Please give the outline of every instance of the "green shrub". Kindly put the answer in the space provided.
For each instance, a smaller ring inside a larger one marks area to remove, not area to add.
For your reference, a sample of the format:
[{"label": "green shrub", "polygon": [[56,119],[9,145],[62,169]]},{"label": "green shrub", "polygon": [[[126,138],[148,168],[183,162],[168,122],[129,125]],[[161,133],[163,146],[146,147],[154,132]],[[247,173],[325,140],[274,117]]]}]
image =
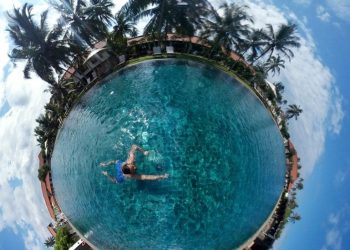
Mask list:
[{"label": "green shrub", "polygon": [[62,227],[58,229],[55,241],[56,241],[54,249],[57,250],[68,250],[74,243],[74,242],[68,231],[65,227]]},{"label": "green shrub", "polygon": [[45,181],[45,178],[47,174],[50,170],[50,168],[46,163],[45,165],[38,169],[38,177],[40,181]]}]

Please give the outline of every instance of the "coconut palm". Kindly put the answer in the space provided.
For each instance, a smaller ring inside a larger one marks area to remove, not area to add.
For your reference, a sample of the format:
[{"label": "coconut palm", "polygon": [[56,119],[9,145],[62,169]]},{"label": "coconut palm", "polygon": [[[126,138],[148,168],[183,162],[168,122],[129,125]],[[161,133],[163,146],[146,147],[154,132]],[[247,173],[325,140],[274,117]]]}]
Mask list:
[{"label": "coconut palm", "polygon": [[118,36],[126,38],[128,36],[126,35],[132,36],[133,34],[134,36],[135,30],[137,34],[137,30],[133,18],[124,11],[119,11],[115,16],[116,25],[113,28],[113,32],[114,32],[116,36]]},{"label": "coconut palm", "polygon": [[276,56],[271,56],[269,60],[264,64],[265,69],[266,67],[266,72],[272,71],[271,72],[273,73],[273,77],[277,71],[278,74],[280,74],[280,72],[281,68],[285,68],[284,64],[285,62],[278,54],[276,58]]},{"label": "coconut palm", "polygon": [[293,118],[294,117],[296,121],[297,119],[297,117],[301,114],[303,110],[302,110],[299,105],[298,107],[296,104],[291,104],[293,105],[289,105],[289,107],[286,112],[286,118],[289,119]]},{"label": "coconut palm", "polygon": [[87,7],[87,3],[83,0],[51,0],[50,3],[61,15],[60,20],[61,25],[65,28],[65,37],[70,39],[76,43],[83,45],[87,44],[91,46],[94,39],[92,29],[90,29],[89,24],[84,20],[86,19],[85,14],[83,9]]},{"label": "coconut palm", "polygon": [[303,181],[304,179],[303,178],[299,178],[298,182],[296,183],[296,187],[298,190],[302,190],[304,187]]},{"label": "coconut palm", "polygon": [[[57,119],[55,117],[53,118],[52,119],[51,114],[47,113],[44,115],[40,115],[36,120],[37,124],[39,125],[35,128],[34,132],[40,145],[41,149],[47,149],[46,146],[48,144],[53,140],[56,135],[58,127],[59,124]],[[47,153],[50,154],[50,152]]]},{"label": "coconut palm", "polygon": [[264,33],[262,29],[253,29],[247,36],[243,38],[241,42],[238,46],[238,50],[237,51],[242,53],[242,57],[243,56],[248,52],[249,53],[248,58],[247,56],[248,61],[252,61],[262,52],[264,47],[267,43],[265,38],[266,34]]},{"label": "coconut palm", "polygon": [[131,37],[137,37],[138,36],[138,32],[137,28],[134,28],[130,34]]},{"label": "coconut palm", "polygon": [[294,55],[292,48],[300,48],[299,37],[295,35],[297,28],[296,24],[283,24],[279,26],[277,31],[274,31],[273,25],[269,24],[267,26],[267,30],[265,33],[265,38],[267,39],[267,43],[266,47],[261,55],[254,60],[255,61],[262,57],[268,53],[269,55],[267,61],[269,60],[275,51],[281,53],[285,56],[290,60]]},{"label": "coconut palm", "polygon": [[137,33],[134,20],[129,13],[125,11],[122,8],[122,10],[117,13],[116,12],[115,18],[116,24],[113,28],[113,30],[111,33],[107,34],[107,42],[108,46],[112,52],[117,53],[124,53],[126,52],[127,44],[127,36],[131,36],[135,34],[135,32]]},{"label": "coconut palm", "polygon": [[49,90],[53,98],[54,97],[56,99],[62,100],[68,95],[68,91],[65,87],[65,86],[60,83],[62,82],[57,82],[59,83],[51,84],[53,85],[49,86]]},{"label": "coconut palm", "polygon": [[88,44],[91,48],[94,42],[103,39],[107,31],[107,26],[111,24],[113,19],[113,16],[111,12],[112,2],[108,0],[90,0],[90,5],[84,0],[51,0],[50,3],[55,9],[61,13],[60,23],[66,30],[65,37],[72,39],[76,43],[82,45]]},{"label": "coconut palm", "polygon": [[275,87],[277,92],[282,93],[284,92],[284,86],[282,82],[275,82],[277,83],[273,83]]},{"label": "coconut palm", "polygon": [[107,27],[112,25],[113,21],[114,23],[114,18],[111,9],[114,5],[110,0],[90,0],[90,5],[84,9],[84,14],[89,23],[93,23],[96,25],[91,25],[92,29],[97,28],[99,29],[93,31],[96,35],[97,33],[99,37],[102,37],[109,32],[108,31]]},{"label": "coconut palm", "polygon": [[45,240],[44,245],[47,247],[53,247],[55,243],[55,239],[52,235],[51,237],[49,237]]},{"label": "coconut palm", "polygon": [[223,48],[227,50],[237,49],[242,42],[243,42],[243,38],[249,35],[249,27],[247,22],[253,22],[252,18],[247,14],[245,10],[245,6],[238,6],[234,4],[229,5],[226,3],[219,8],[223,10],[223,14],[222,16],[215,12],[212,13],[211,19],[206,19],[206,24],[204,30],[201,35],[204,39],[212,41],[213,47],[212,49]]},{"label": "coconut palm", "polygon": [[146,0],[140,1],[138,0],[130,0],[122,9],[122,11],[127,11],[136,21],[145,17],[151,17],[145,28],[144,33],[149,34],[156,33],[159,39],[163,33],[176,32],[185,35],[193,35],[196,29],[202,24],[203,16],[207,14],[212,8],[208,0],[203,0]]},{"label": "coconut palm", "polygon": [[297,221],[301,220],[301,216],[298,214],[294,212],[293,211],[289,217],[289,221],[293,223],[295,223]]},{"label": "coconut palm", "polygon": [[54,72],[60,74],[65,70],[64,67],[70,63],[70,59],[73,55],[72,51],[70,48],[70,43],[66,40],[61,39],[63,32],[62,28],[59,26],[55,26],[51,31],[47,25],[47,19],[48,11],[44,11],[41,15],[40,24],[38,24],[33,20],[32,5],[24,4],[21,9],[14,8],[12,13],[8,13],[9,19],[9,24],[7,29],[14,44],[15,48],[10,52],[9,57],[15,62],[22,60],[26,60],[26,64],[24,70],[24,78],[30,78],[30,73],[33,71],[41,78],[51,84],[56,83]]},{"label": "coconut palm", "polygon": [[41,149],[44,150],[45,150],[45,144],[48,138],[47,137],[46,132],[43,128],[42,126],[38,126],[34,129],[34,133]]},{"label": "coconut palm", "polygon": [[288,204],[288,206],[290,209],[294,209],[298,207],[299,206],[296,200],[295,196],[293,196],[289,199]]},{"label": "coconut palm", "polygon": [[[284,86],[282,82],[276,82],[278,83],[273,83],[273,84],[275,87],[277,98],[276,96],[276,100],[280,105],[283,101],[283,97],[282,95],[284,91]],[[281,111],[280,109],[279,107],[279,111]]]}]

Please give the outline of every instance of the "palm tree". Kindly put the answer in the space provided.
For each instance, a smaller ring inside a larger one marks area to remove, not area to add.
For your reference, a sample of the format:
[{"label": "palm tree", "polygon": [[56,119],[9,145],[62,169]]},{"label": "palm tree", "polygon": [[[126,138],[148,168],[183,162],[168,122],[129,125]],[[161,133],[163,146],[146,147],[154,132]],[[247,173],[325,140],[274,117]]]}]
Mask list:
[{"label": "palm tree", "polygon": [[115,18],[116,24],[113,28],[113,31],[107,35],[107,42],[108,46],[113,53],[125,53],[127,46],[127,36],[131,36],[135,35],[135,32],[137,35],[137,29],[136,29],[134,20],[128,12],[123,9],[116,13]]},{"label": "palm tree", "polygon": [[53,247],[55,243],[55,239],[52,235],[51,237],[49,237],[45,240],[44,245],[47,247]]},{"label": "palm tree", "polygon": [[144,34],[157,34],[159,40],[162,38],[162,34],[172,32],[176,32],[185,35],[193,35],[195,31],[202,23],[203,15],[207,15],[212,8],[211,4],[206,0],[148,0],[138,1],[140,0],[130,0],[127,4],[123,6],[122,11],[126,11],[133,17],[135,21],[145,17],[150,17],[149,21],[145,27]]},{"label": "palm tree", "polygon": [[302,217],[298,214],[294,212],[293,211],[289,217],[289,221],[293,223],[295,223],[295,222],[300,220],[301,218]]},{"label": "palm tree", "polygon": [[10,53],[9,56],[13,62],[17,62],[19,60],[26,60],[26,64],[24,70],[24,78],[30,78],[30,73],[33,71],[41,78],[51,84],[56,82],[54,74],[54,71],[59,74],[65,70],[63,67],[70,64],[70,59],[73,55],[69,41],[60,39],[63,33],[62,27],[58,26],[51,30],[47,27],[47,19],[48,11],[44,11],[41,15],[40,24],[38,24],[33,20],[32,5],[24,4],[21,9],[14,8],[13,13],[8,13],[9,19],[9,24],[7,30],[9,32],[15,47]]},{"label": "palm tree", "polygon": [[37,141],[40,144],[38,144],[42,150],[45,150],[45,144],[48,138],[47,137],[46,132],[44,128],[42,126],[38,125],[34,130],[34,133],[36,137]]},{"label": "palm tree", "polygon": [[238,51],[241,52],[243,57],[247,52],[250,52],[247,58],[249,60],[247,61],[252,61],[263,51],[263,47],[266,46],[266,41],[265,36],[266,36],[262,29],[254,29],[245,37],[244,37],[240,44],[238,46]]},{"label": "palm tree", "polygon": [[229,5],[226,3],[219,8],[223,10],[223,15],[221,16],[215,12],[212,13],[212,18],[206,20],[206,24],[204,30],[201,35],[205,40],[211,40],[213,44],[212,50],[219,48],[223,48],[227,50],[231,50],[239,48],[239,45],[243,43],[243,38],[249,35],[250,32],[248,24],[243,24],[249,22],[253,22],[252,18],[248,16],[245,10],[245,6],[241,7],[234,4]]},{"label": "palm tree", "polygon": [[130,36],[133,37],[137,37],[138,36],[138,32],[137,28],[134,28],[131,33]]},{"label": "palm tree", "polygon": [[60,21],[61,25],[65,28],[65,37],[70,39],[77,44],[85,45],[85,43],[92,47],[93,35],[92,31],[89,26],[89,25],[85,20],[84,8],[87,8],[87,3],[83,0],[53,0],[49,3],[61,14]]},{"label": "palm tree", "polygon": [[275,87],[277,92],[282,93],[284,92],[284,88],[285,88],[282,82],[275,82],[277,83],[273,83]]},{"label": "palm tree", "polygon": [[289,119],[293,118],[294,117],[296,121],[297,119],[297,117],[301,114],[303,110],[302,110],[299,105],[298,107],[296,104],[291,104],[293,105],[289,105],[289,107],[286,112],[286,118]]},{"label": "palm tree", "polygon": [[113,16],[111,12],[112,2],[108,0],[90,0],[90,5],[84,0],[51,0],[50,4],[58,11],[61,13],[60,23],[66,29],[65,37],[72,39],[77,44],[83,45],[88,44],[91,48],[94,41],[102,40],[107,32],[107,26],[112,24]]},{"label": "palm tree", "polygon": [[289,199],[288,203],[288,207],[292,209],[294,209],[298,207],[299,206],[296,200],[295,196],[293,196]]},{"label": "palm tree", "polygon": [[282,95],[284,91],[284,86],[282,82],[276,82],[278,83],[273,83],[275,87],[277,97],[276,98],[277,101],[280,105],[283,101],[283,97]]},{"label": "palm tree", "polygon": [[285,62],[278,54],[277,57],[273,56],[271,56],[269,60],[264,64],[265,69],[266,67],[266,72],[272,71],[271,72],[273,73],[273,77],[277,71],[278,74],[280,74],[280,70],[281,68],[285,68],[284,64]]},{"label": "palm tree", "polygon": [[115,16],[115,20],[117,24],[113,27],[113,31],[115,34],[115,35],[126,38],[128,34],[130,36],[131,36],[135,33],[135,29],[137,33],[137,30],[133,18],[124,11],[119,11]]},{"label": "palm tree", "polygon": [[303,178],[299,178],[298,182],[296,183],[296,187],[298,190],[302,190],[304,187],[303,181],[304,179]]},{"label": "palm tree", "polygon": [[94,23],[95,25],[90,26],[93,28],[97,28],[99,29],[93,31],[100,37],[102,37],[109,32],[108,31],[107,27],[112,25],[113,21],[114,23],[114,18],[111,9],[114,5],[110,0],[90,0],[90,5],[86,8],[84,10],[84,14],[86,18],[86,20],[89,20],[89,23]]},{"label": "palm tree", "polygon": [[273,27],[270,23],[267,26],[267,32],[265,32],[265,38],[267,39],[267,43],[266,47],[261,55],[254,60],[254,62],[268,53],[270,53],[267,61],[269,60],[275,51],[280,52],[284,55],[290,60],[294,55],[292,48],[300,48],[299,37],[295,35],[297,28],[296,24],[287,24],[289,25],[284,24],[280,25],[277,31],[275,32]]}]

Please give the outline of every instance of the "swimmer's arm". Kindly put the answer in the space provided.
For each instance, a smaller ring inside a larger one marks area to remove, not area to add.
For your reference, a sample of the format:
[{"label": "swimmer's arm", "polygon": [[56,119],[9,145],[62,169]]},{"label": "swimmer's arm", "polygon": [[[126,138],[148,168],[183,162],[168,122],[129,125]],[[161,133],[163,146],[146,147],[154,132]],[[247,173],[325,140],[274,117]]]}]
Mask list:
[{"label": "swimmer's arm", "polygon": [[129,175],[123,175],[131,179],[140,180],[157,180],[164,179],[168,178],[168,174],[160,175],[131,175],[127,174]]},{"label": "swimmer's arm", "polygon": [[132,147],[134,150],[137,150],[141,152],[145,155],[149,154],[148,153],[148,151],[146,151],[142,148],[141,147],[134,144]]},{"label": "swimmer's arm", "polygon": [[109,161],[105,163],[100,163],[101,168],[102,167],[114,164],[118,161],[114,160],[110,160],[112,161]]}]

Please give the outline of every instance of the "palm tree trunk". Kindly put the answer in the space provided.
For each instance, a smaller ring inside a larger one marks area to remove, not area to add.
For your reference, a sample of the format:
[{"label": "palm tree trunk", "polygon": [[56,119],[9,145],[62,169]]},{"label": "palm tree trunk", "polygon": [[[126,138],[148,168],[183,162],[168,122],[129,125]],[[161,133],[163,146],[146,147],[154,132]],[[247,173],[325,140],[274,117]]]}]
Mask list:
[{"label": "palm tree trunk", "polygon": [[269,56],[267,60],[268,62],[270,60],[274,51],[272,48]]},{"label": "palm tree trunk", "polygon": [[267,48],[262,54],[255,59],[254,59],[250,65],[253,65],[255,62],[266,54],[267,54],[267,51],[268,53],[271,49],[272,48]]},{"label": "palm tree trunk", "polygon": [[161,30],[163,22],[165,3],[165,1],[168,1],[166,0],[162,0],[160,4],[161,5],[160,8],[160,17],[158,27],[158,39],[161,46],[162,39],[161,32]]}]

